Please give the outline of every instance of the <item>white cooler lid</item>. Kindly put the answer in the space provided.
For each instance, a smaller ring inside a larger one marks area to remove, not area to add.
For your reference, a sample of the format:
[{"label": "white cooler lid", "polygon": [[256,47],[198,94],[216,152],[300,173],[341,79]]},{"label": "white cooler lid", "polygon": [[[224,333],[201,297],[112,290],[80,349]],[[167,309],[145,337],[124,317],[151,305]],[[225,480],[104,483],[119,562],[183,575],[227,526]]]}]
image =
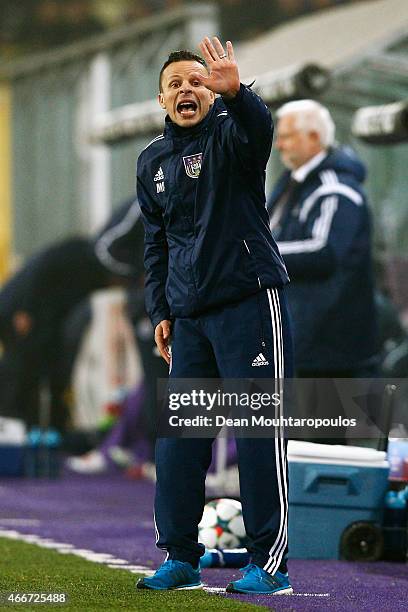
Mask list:
[{"label": "white cooler lid", "polygon": [[25,443],[26,435],[26,428],[24,422],[21,420],[12,418],[0,417],[0,445],[22,445]]},{"label": "white cooler lid", "polygon": [[294,440],[289,440],[288,445],[288,460],[295,462],[320,463],[344,465],[353,465],[369,467],[388,467],[388,463],[386,459],[386,453],[375,449],[355,446],[350,446],[323,444]]}]

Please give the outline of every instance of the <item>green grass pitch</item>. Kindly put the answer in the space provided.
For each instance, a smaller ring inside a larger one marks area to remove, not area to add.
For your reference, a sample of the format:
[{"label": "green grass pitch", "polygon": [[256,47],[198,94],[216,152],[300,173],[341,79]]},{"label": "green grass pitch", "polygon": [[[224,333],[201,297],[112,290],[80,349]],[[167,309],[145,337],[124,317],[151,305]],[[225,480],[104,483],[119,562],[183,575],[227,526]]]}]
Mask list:
[{"label": "green grass pitch", "polygon": [[0,582],[0,592],[3,597],[5,593],[67,593],[69,602],[65,604],[42,604],[14,603],[5,605],[4,600],[0,603],[0,610],[39,610],[58,609],[62,612],[74,611],[89,612],[100,610],[124,610],[158,612],[187,610],[202,611],[256,611],[267,610],[264,607],[243,603],[201,591],[166,592],[162,593],[135,590],[135,583],[138,576],[120,569],[112,569],[100,564],[90,562],[74,555],[60,553],[23,542],[0,538],[0,557],[1,561]]}]

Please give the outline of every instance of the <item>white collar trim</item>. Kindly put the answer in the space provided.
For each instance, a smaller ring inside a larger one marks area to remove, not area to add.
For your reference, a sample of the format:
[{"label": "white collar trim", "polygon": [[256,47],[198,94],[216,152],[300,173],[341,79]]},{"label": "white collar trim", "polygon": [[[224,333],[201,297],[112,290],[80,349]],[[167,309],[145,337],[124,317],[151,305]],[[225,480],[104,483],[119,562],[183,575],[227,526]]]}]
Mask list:
[{"label": "white collar trim", "polygon": [[313,157],[307,162],[295,170],[292,171],[291,175],[293,179],[297,182],[302,183],[306,178],[310,172],[320,164],[327,155],[327,151],[321,151]]}]

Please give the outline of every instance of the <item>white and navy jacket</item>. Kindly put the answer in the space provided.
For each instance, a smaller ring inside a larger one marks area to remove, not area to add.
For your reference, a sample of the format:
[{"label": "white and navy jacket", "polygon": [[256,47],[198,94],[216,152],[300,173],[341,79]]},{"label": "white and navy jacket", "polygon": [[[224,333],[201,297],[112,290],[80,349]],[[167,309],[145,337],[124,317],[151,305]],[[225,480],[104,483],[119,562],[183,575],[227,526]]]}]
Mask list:
[{"label": "white and navy jacket", "polygon": [[232,102],[218,98],[208,114],[200,124],[191,128],[181,128],[166,118],[164,134],[156,138],[140,155],[137,168],[137,193],[145,227],[145,274],[146,306],[154,327],[163,319],[192,316],[206,311],[212,307],[239,300],[264,288],[281,286],[288,281],[286,270],[271,233],[265,203],[265,170],[272,143],[273,125],[270,113],[261,99],[246,86],[241,85],[240,91]]},{"label": "white and navy jacket", "polygon": [[[371,226],[370,215],[362,185],[365,178],[365,168],[351,149],[334,149],[297,185],[285,207],[278,225],[272,231],[291,277],[291,284],[288,291],[289,303],[294,325],[295,363],[298,370],[342,370],[362,367],[372,359],[376,350],[376,322],[371,257]],[[282,175],[268,201],[268,210],[273,219],[273,213],[290,178],[290,171]]]}]

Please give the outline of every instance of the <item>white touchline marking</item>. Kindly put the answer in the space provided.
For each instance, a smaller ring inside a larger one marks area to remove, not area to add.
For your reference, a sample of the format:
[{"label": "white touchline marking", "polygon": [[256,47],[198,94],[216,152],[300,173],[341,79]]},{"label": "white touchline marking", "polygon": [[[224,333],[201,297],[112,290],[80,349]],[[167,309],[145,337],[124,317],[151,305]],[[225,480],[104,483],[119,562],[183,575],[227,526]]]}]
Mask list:
[{"label": "white touchline marking", "polygon": [[61,554],[72,554],[72,552],[73,548],[59,548],[55,550]]},{"label": "white touchline marking", "polygon": [[118,565],[108,564],[107,566],[112,569],[119,569],[127,571],[131,573],[142,574],[143,574],[147,576],[151,576],[155,574],[155,571],[144,567],[144,566],[122,565]]},{"label": "white touchline marking", "polygon": [[20,535],[17,531],[11,530],[6,530],[0,529],[0,534],[4,537],[8,538],[9,539],[21,539],[20,537],[21,533]]},{"label": "white touchline marking", "polygon": [[[44,548],[55,549],[58,551],[63,550],[68,552],[72,549],[74,548],[73,545],[65,543],[55,542],[49,542],[45,544],[44,543]],[[35,543],[37,542],[32,542]]]},{"label": "white touchline marking", "polygon": [[94,551],[93,551],[86,549],[79,549],[73,548],[66,552],[68,552],[68,554],[73,554],[77,556],[84,557],[86,556],[95,554]]},{"label": "white touchline marking", "polygon": [[117,566],[124,566],[129,564],[129,561],[127,560],[122,559],[118,558],[112,558],[106,561],[109,561],[109,564]]},{"label": "white touchline marking", "polygon": [[[112,555],[108,553],[99,553],[86,549],[76,549],[72,544],[66,543],[56,542],[51,539],[42,537],[34,534],[23,534],[13,530],[2,529],[0,526],[0,537],[22,541],[44,548],[54,549],[61,554],[72,554],[80,557],[92,562],[106,564],[108,568],[117,569],[121,569],[134,574],[142,574],[149,576],[154,575],[155,571],[148,567],[141,565],[132,565],[127,560],[116,558]],[[225,588],[217,587],[210,587],[203,583],[203,588],[206,592],[215,593],[226,593]]]},{"label": "white touchline marking", "polygon": [[21,538],[23,540],[29,543],[39,541],[41,538],[39,536],[35,535],[27,535],[23,534]]},{"label": "white touchline marking", "polygon": [[114,563],[115,561],[114,557],[112,555],[101,553],[91,553],[87,554],[83,553],[85,554],[78,555],[89,561],[95,562],[98,563]]},{"label": "white touchline marking", "polygon": [[115,558],[111,553],[98,553],[94,551],[86,549],[77,549],[72,544],[57,542],[49,538],[44,538],[34,534],[26,534],[20,533],[14,530],[4,529],[0,528],[0,537],[22,541],[36,545],[43,548],[54,549],[61,554],[72,554],[93,562],[106,564],[109,567],[117,569],[126,569],[134,573],[142,573],[148,575],[156,573],[149,568],[141,565],[131,565],[126,559]]},{"label": "white touchline marking", "polygon": [[122,566],[112,565],[111,568],[125,569],[127,570],[137,572],[135,571],[142,572],[148,572],[152,574],[156,572],[150,568],[145,567],[147,566],[128,564],[130,565]]},{"label": "white touchline marking", "polygon": [[[69,551],[74,548],[73,547],[72,545],[58,542],[55,542],[51,540],[35,540],[30,542],[28,539],[28,543],[32,543],[36,544],[41,547],[51,549],[67,549],[67,551]],[[24,540],[27,541],[27,539]]]},{"label": "white touchline marking", "polygon": [[295,592],[291,595],[302,597],[330,597],[330,593],[295,593]]}]

